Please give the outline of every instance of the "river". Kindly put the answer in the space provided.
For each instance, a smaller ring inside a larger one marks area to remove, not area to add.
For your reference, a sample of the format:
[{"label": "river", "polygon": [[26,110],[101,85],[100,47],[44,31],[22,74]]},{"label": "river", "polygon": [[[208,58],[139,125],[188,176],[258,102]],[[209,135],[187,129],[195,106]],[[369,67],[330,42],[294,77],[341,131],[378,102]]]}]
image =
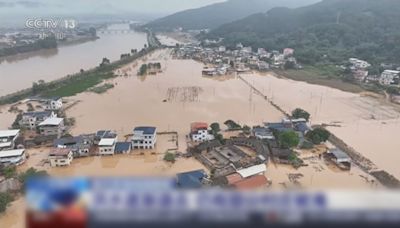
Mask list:
[{"label": "river", "polygon": [[[100,38],[96,40],[74,45],[61,46],[56,49],[42,50],[8,57],[0,60],[0,96],[8,94],[31,86],[33,82],[40,80],[49,81],[60,78],[69,74],[77,73],[82,69],[89,69],[98,65],[104,56],[113,61],[119,59],[121,54],[130,52],[131,49],[141,49],[147,42],[146,34],[133,32],[127,33],[116,32],[109,34],[97,34]],[[107,30],[114,30],[129,29],[128,23],[109,26]]]}]

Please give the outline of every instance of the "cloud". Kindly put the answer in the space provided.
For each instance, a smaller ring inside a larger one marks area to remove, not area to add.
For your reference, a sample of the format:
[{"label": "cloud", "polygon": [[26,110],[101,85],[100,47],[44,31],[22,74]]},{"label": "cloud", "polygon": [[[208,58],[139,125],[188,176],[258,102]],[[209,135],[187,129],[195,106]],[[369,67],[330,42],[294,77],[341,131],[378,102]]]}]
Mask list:
[{"label": "cloud", "polygon": [[0,8],[14,7],[16,5],[14,3],[10,2],[8,2],[0,1]]}]

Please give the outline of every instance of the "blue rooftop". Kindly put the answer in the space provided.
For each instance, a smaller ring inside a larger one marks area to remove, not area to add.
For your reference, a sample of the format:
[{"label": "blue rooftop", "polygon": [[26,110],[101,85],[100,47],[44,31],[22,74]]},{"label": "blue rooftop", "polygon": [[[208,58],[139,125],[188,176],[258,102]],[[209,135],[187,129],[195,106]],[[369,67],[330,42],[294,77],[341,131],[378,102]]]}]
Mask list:
[{"label": "blue rooftop", "polygon": [[115,148],[115,153],[121,153],[126,152],[131,150],[131,145],[133,145],[129,142],[117,142]]},{"label": "blue rooftop", "polygon": [[184,173],[181,173],[177,174],[177,183],[179,187],[184,188],[200,188],[202,185],[202,179],[206,177],[204,170],[197,170],[195,171],[188,172]]},{"label": "blue rooftop", "polygon": [[154,134],[156,130],[156,127],[138,127],[134,128],[134,131],[143,131],[143,134]]}]

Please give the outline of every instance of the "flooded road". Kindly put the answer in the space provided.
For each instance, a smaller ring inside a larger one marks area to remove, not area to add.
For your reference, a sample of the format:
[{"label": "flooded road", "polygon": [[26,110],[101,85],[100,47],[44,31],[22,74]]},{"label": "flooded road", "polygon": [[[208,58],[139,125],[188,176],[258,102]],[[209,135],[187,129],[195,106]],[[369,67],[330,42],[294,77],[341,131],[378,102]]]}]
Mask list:
[{"label": "flooded road", "polygon": [[[65,46],[61,46],[56,49],[43,50],[35,52],[12,56],[0,60],[0,96],[8,94],[32,86],[32,83],[39,80],[49,81],[63,77],[69,74],[77,73],[82,69],[87,70],[99,65],[104,56],[112,61],[119,59],[122,53],[129,53],[131,49],[142,49],[147,42],[146,34],[133,32],[127,33],[118,33],[104,34],[98,34],[100,39],[79,44]],[[109,30],[124,29],[130,29],[127,24],[109,26]]]}]

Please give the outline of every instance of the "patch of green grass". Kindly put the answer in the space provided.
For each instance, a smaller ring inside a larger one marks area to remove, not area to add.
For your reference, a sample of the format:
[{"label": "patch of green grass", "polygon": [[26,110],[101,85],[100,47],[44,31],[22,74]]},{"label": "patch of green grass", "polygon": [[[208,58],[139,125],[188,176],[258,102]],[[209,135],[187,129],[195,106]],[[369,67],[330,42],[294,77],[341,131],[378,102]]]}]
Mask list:
[{"label": "patch of green grass", "polygon": [[303,81],[312,84],[316,84],[330,87],[338,89],[343,91],[357,93],[365,91],[360,85],[343,81],[341,75],[341,69],[333,65],[319,65],[311,66],[309,65],[299,70],[286,70],[284,71],[280,70],[276,71],[276,73],[290,79],[299,81]]},{"label": "patch of green grass", "polygon": [[109,89],[114,88],[114,85],[110,83],[105,83],[105,84],[98,86],[94,87],[88,90],[95,93],[100,94],[107,92]]}]

